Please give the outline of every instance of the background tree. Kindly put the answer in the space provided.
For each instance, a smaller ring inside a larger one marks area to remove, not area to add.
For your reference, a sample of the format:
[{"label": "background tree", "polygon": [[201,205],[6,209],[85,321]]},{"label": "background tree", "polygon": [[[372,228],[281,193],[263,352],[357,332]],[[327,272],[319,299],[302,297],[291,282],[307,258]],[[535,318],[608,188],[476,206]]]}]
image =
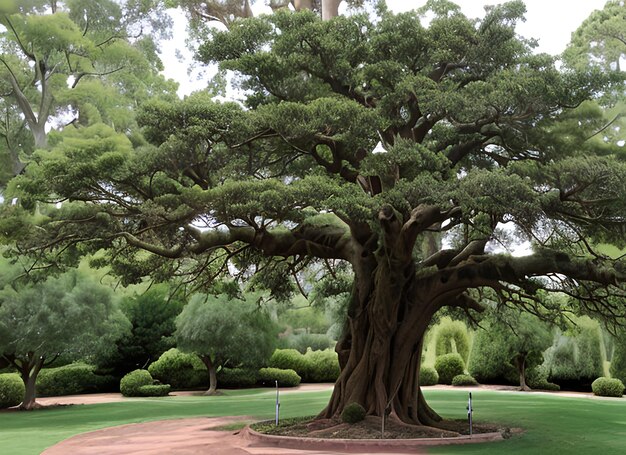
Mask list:
[{"label": "background tree", "polygon": [[176,328],[175,320],[182,310],[184,303],[175,296],[170,295],[169,285],[161,284],[155,285],[145,292],[123,297],[120,303],[120,308],[131,324],[130,332],[116,341],[115,348],[102,357],[95,360],[99,367],[109,370],[115,375],[120,377],[136,369],[147,369],[150,364],[158,359],[162,354],[175,346],[174,332]]},{"label": "background tree", "polygon": [[216,296],[195,294],[177,318],[175,335],[178,347],[183,351],[196,353],[205,364],[209,374],[209,390],[204,394],[213,396],[217,390],[217,369],[226,366],[232,368],[245,367],[254,369],[264,365],[271,356],[276,344],[276,330],[268,314],[258,307],[258,296],[247,294],[244,299],[233,298],[227,294],[221,294]]},{"label": "background tree", "polygon": [[61,354],[77,358],[81,358],[97,349],[98,343],[111,343],[128,328],[128,322],[115,305],[111,290],[77,271],[70,271],[58,277],[51,277],[38,283],[6,285],[0,292],[0,355],[14,367],[21,376],[25,386],[25,396],[19,408],[27,410],[37,407],[36,398],[36,386],[37,376],[43,366],[48,366]]},{"label": "background tree", "polygon": [[[370,415],[382,416],[389,407],[396,418],[411,424],[437,425],[441,418],[427,405],[418,385],[424,335],[434,314],[442,307],[481,311],[476,293],[491,288],[500,300],[525,309],[545,305],[538,290],[562,291],[576,299],[578,310],[621,321],[626,309],[610,296],[624,296],[625,265],[622,260],[613,260],[590,250],[589,245],[601,240],[623,245],[626,207],[626,166],[612,157],[590,154],[580,136],[562,136],[559,128],[573,107],[607,89],[607,76],[600,71],[556,67],[554,57],[532,54],[532,42],[518,37],[514,25],[523,18],[524,6],[519,0],[488,8],[483,19],[469,20],[449,1],[428,2],[434,14],[426,28],[416,12],[396,15],[381,9],[381,17],[372,23],[364,14],[321,21],[315,13],[280,10],[273,15],[233,22],[228,31],[213,31],[199,51],[202,59],[238,73],[238,85],[247,91],[246,108],[234,103],[217,103],[201,92],[176,103],[155,102],[145,106],[139,119],[152,146],[117,154],[94,144],[79,154],[77,146],[57,147],[11,183],[11,191],[25,203],[56,198],[73,202],[39,220],[20,206],[5,207],[0,233],[18,241],[16,248],[81,254],[105,247],[115,270],[134,276],[164,276],[167,270],[181,270],[198,283],[210,282],[230,269],[242,279],[254,275],[288,293],[285,276],[308,265],[331,274],[340,263],[352,269],[353,282],[343,334],[336,347],[342,371],[322,417],[338,416],[348,403],[359,402]],[[533,241],[534,253],[516,258],[494,247],[511,245],[510,231],[502,229],[503,222],[515,227],[517,239]],[[596,126],[582,118],[577,130],[590,131]],[[24,221],[18,235],[5,227]],[[446,245],[436,240],[448,235]]]}]

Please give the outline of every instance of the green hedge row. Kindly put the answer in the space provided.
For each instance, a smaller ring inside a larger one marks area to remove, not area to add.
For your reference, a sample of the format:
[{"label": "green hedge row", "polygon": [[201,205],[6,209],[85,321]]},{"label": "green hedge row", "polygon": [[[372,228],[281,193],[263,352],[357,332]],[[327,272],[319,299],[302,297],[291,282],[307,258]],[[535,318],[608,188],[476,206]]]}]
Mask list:
[{"label": "green hedge row", "polygon": [[87,393],[108,392],[117,390],[117,379],[109,375],[98,375],[95,371],[97,367],[83,363],[73,363],[62,367],[42,369],[37,376],[37,396],[60,396]]},{"label": "green hedge row", "polygon": [[271,368],[286,369],[294,370],[301,377],[303,382],[334,382],[338,378],[340,370],[337,355],[335,351],[331,349],[320,350],[314,351],[310,349],[304,354],[294,349],[276,349],[267,365]]},{"label": "green hedge row", "polygon": [[6,373],[4,374],[0,374],[0,409],[2,409],[19,405],[23,401],[25,390],[24,383],[19,375],[15,373]]}]

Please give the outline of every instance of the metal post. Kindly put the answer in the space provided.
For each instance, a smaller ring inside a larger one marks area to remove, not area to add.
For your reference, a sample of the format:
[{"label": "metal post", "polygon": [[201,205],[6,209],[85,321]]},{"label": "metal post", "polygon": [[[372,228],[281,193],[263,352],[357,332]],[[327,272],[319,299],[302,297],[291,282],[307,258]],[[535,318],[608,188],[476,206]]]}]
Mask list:
[{"label": "metal post", "polygon": [[472,425],[472,411],[473,413],[472,404],[472,395],[470,391],[467,409],[468,413],[469,429],[469,434],[471,438],[473,430]]},{"label": "metal post", "polygon": [[278,382],[277,380],[275,381],[276,387],[276,400],[275,419],[275,423],[277,427],[279,424],[279,410],[280,406],[279,397],[279,391]]}]

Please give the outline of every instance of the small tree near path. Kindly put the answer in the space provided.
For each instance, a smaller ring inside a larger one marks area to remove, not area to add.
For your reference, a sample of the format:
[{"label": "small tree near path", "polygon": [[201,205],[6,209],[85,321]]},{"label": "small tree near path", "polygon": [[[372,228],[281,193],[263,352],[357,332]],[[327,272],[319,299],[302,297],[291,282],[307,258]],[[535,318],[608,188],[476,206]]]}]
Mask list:
[{"label": "small tree near path", "polygon": [[247,296],[243,299],[233,299],[226,294],[214,295],[195,294],[177,319],[175,335],[179,349],[197,354],[206,366],[209,373],[209,388],[205,394],[214,396],[217,392],[217,369],[224,366],[258,368],[269,359],[275,347],[277,337],[274,325],[267,314],[259,308],[252,296]]},{"label": "small tree near path", "polygon": [[43,367],[52,364],[60,354],[78,357],[93,352],[98,344],[104,342],[113,342],[116,334],[121,334],[128,322],[115,306],[111,290],[74,270],[58,277],[51,277],[40,283],[14,287],[7,285],[0,292],[0,358],[17,370],[25,384],[25,395],[19,409],[28,410],[40,407],[36,402],[36,383],[38,374]]}]

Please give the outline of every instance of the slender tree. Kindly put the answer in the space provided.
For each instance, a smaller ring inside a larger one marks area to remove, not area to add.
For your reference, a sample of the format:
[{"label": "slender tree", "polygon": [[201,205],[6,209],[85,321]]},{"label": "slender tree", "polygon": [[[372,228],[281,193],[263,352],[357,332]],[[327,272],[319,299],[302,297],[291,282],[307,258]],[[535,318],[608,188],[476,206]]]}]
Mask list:
[{"label": "slender tree", "polygon": [[[418,385],[423,338],[433,315],[443,306],[480,311],[475,294],[486,287],[494,290],[499,299],[524,307],[543,304],[536,291],[543,289],[571,294],[582,310],[620,321],[626,314],[623,302],[610,296],[624,296],[625,265],[622,260],[611,260],[590,248],[598,239],[623,244],[626,221],[626,166],[612,157],[590,154],[580,137],[561,135],[560,124],[575,106],[606,88],[605,73],[557,67],[552,56],[532,54],[532,42],[518,37],[514,25],[523,18],[524,6],[519,0],[488,8],[483,19],[469,20],[449,1],[430,1],[433,17],[426,28],[417,12],[395,15],[383,10],[375,23],[361,14],[322,22],[315,13],[279,10],[274,15],[232,22],[229,31],[214,31],[200,50],[200,57],[237,73],[239,86],[246,90],[245,108],[236,103],[216,103],[202,92],[176,103],[154,102],[144,108],[139,119],[152,146],[119,154],[95,141],[59,146],[11,184],[11,191],[26,205],[40,199],[74,201],[41,220],[18,206],[5,207],[0,233],[18,241],[17,246],[34,252],[76,254],[107,248],[112,266],[124,274],[162,276],[171,269],[200,285],[230,271],[248,278],[253,274],[285,292],[287,277],[308,264],[332,274],[335,266],[348,264],[354,275],[343,334],[336,346],[342,371],[322,417],[338,416],[349,403],[359,402],[370,415],[383,416],[388,408],[396,419],[412,424],[437,425],[441,418],[427,404]],[[510,244],[510,230],[501,229],[504,223],[514,227],[517,237],[534,242],[533,254],[516,258],[496,248]],[[581,117],[577,130],[591,130],[594,126]],[[6,227],[20,225],[19,236]]]}]

